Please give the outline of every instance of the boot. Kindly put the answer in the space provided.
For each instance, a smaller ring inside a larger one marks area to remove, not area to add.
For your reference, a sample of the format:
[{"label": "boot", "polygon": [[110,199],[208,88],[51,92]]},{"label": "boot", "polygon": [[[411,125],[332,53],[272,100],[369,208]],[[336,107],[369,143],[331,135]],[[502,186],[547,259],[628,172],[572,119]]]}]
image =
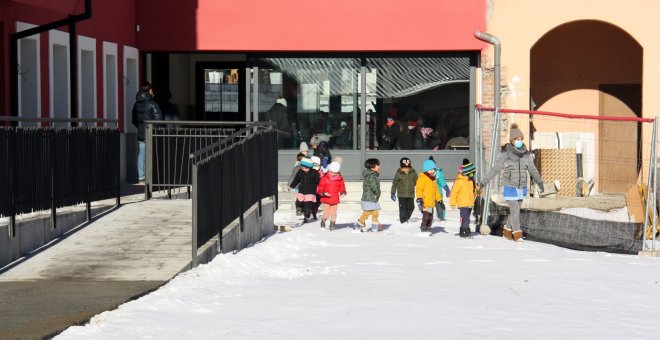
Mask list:
[{"label": "boot", "polygon": [[325,229],[326,227],[326,221],[325,219],[321,219],[320,225],[321,229]]},{"label": "boot", "polygon": [[332,231],[334,230],[335,226],[335,222],[333,221],[331,221],[329,226],[329,230]]},{"label": "boot", "polygon": [[365,230],[365,225],[359,222],[359,219],[354,225],[354,230],[356,231],[360,230],[358,231],[364,232]]},{"label": "boot", "polygon": [[378,232],[382,232],[383,231],[383,227],[382,224],[379,223],[378,226]]},{"label": "boot", "polygon": [[311,221],[307,218],[309,217],[305,217],[304,216],[303,221],[302,223],[305,224],[310,222]]},{"label": "boot", "polygon": [[509,240],[513,240],[512,230],[505,226],[503,229],[503,237],[504,237]]},{"label": "boot", "polygon": [[301,216],[303,213],[303,209],[300,207],[296,207],[296,216]]},{"label": "boot", "polygon": [[371,226],[371,231],[373,232],[377,232],[378,230],[378,225],[380,225],[376,223],[372,223]]},{"label": "boot", "polygon": [[523,234],[522,230],[517,230],[512,233],[513,239],[516,242],[522,242],[523,240]]}]

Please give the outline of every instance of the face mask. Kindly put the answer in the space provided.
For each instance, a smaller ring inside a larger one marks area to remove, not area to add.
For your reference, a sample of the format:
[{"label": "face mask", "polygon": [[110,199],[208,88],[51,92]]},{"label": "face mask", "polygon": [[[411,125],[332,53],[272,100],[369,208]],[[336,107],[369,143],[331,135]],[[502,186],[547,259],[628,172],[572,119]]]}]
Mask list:
[{"label": "face mask", "polygon": [[519,149],[521,149],[523,146],[523,141],[519,140],[515,140],[517,141],[514,141],[514,146]]}]

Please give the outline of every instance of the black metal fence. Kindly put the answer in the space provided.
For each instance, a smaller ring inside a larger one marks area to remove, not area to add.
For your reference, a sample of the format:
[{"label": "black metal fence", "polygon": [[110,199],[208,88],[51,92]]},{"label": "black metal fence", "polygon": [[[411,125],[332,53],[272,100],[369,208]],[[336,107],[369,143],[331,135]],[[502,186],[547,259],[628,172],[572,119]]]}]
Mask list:
[{"label": "black metal fence", "polygon": [[256,127],[246,127],[216,143],[198,151],[190,156],[192,160],[193,190],[193,265],[197,264],[197,249],[216,235],[222,240],[222,229],[238,218],[243,229],[243,215],[246,210],[266,197],[277,195],[277,135],[275,130],[267,128],[272,123],[262,123]]},{"label": "black metal fence", "polygon": [[181,121],[146,121],[147,126],[145,135],[146,147],[146,171],[145,182],[146,198],[151,198],[153,191],[167,190],[170,197],[172,188],[192,186],[192,162],[189,155],[219,141],[244,127],[247,123],[227,122]]},{"label": "black metal fence", "polygon": [[53,229],[56,227],[56,208],[87,203],[87,218],[91,219],[91,202],[116,197],[119,205],[120,191],[120,145],[119,132],[117,128],[91,127],[54,128],[45,127],[33,128],[10,127],[0,127],[0,216],[11,217],[10,237],[15,234],[15,219],[16,215],[51,209]]}]

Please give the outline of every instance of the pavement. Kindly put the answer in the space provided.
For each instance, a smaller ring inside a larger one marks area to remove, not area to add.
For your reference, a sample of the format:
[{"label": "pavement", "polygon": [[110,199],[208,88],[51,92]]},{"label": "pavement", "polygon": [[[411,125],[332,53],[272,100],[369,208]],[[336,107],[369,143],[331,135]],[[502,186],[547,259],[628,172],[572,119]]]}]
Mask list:
[{"label": "pavement", "polygon": [[0,273],[0,339],[33,339],[50,338],[72,325],[83,324],[93,316],[157,289],[186,268],[191,261],[191,199],[169,200],[155,194],[152,200],[145,201],[142,185],[128,185],[122,188],[122,205],[95,218],[89,223],[53,242],[34,253],[4,268]]}]

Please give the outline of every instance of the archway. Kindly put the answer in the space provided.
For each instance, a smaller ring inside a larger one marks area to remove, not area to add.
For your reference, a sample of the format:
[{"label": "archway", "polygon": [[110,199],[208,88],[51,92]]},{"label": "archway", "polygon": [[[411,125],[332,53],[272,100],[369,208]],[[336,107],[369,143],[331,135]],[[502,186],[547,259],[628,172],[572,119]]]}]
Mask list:
[{"label": "archway", "polygon": [[[530,56],[530,108],[539,110],[591,115],[637,117],[641,117],[643,48],[635,39],[622,29],[607,22],[591,20],[584,20],[564,24],[549,31],[532,46]],[[641,165],[641,129],[633,124],[624,127],[603,121],[592,131],[596,159],[595,170],[596,184],[600,192],[626,192],[636,181]],[[627,137],[626,147],[618,146],[609,142]],[[557,131],[560,127],[534,127],[548,133]],[[625,161],[611,162],[612,158]]]}]

